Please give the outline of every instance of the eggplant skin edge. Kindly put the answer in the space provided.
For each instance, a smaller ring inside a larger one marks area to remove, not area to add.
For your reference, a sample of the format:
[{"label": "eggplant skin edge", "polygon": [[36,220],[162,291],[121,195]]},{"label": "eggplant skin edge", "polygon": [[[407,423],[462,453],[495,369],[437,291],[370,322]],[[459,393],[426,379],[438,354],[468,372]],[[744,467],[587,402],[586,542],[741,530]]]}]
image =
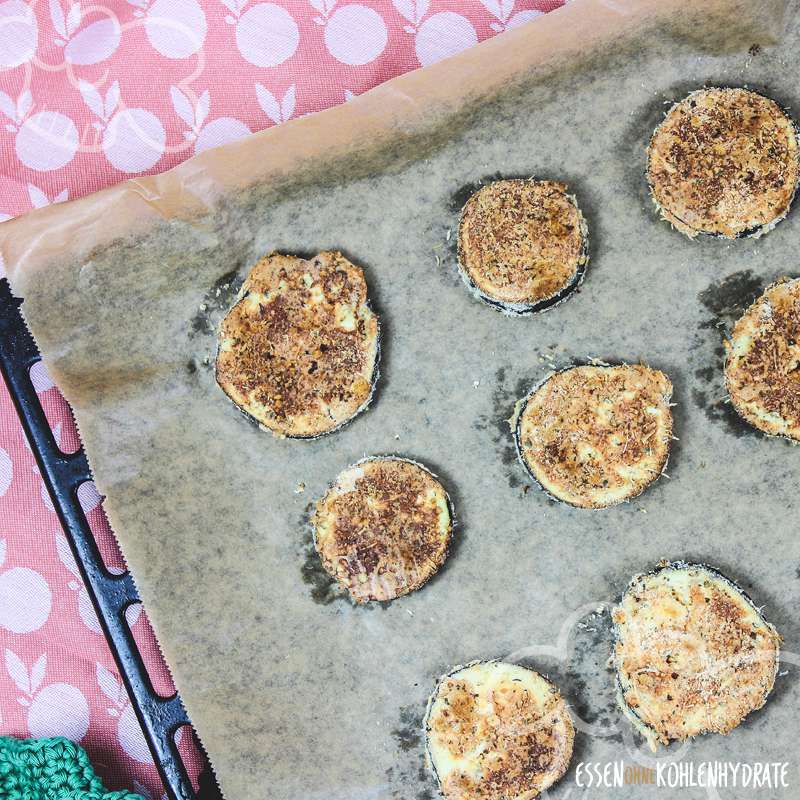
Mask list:
[{"label": "eggplant skin edge", "polygon": [[[664,559],[651,570],[634,575],[628,583],[611,612],[613,636],[611,661],[615,674],[615,694],[621,711],[631,724],[645,739],[653,752],[657,752],[657,744],[661,741],[656,731],[649,725],[625,702],[622,681],[616,657],[616,646],[620,639],[620,627],[613,619],[615,610],[623,601],[626,594],[641,580],[655,576],[666,570],[677,570],[681,571],[698,570],[707,574],[714,580],[724,583],[736,593],[764,625],[775,637],[775,665],[770,686],[765,692],[759,705],[753,707],[748,714],[758,710],[765,705],[774,687],[774,682],[780,668],[780,644],[782,640],[774,626],[769,622],[744,589],[734,580],[730,578],[715,567],[699,562],[688,562],[684,560],[671,561]],[[698,735],[705,735],[712,731],[704,731],[688,738],[694,738]],[[741,724],[742,720],[734,728]]]}]

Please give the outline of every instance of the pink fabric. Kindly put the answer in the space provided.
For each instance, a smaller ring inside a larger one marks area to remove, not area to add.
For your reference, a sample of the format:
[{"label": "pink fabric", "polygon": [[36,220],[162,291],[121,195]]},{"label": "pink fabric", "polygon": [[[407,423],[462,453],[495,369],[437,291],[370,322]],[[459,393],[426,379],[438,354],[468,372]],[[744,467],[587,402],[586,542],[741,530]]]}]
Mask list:
[{"label": "pink fabric", "polygon": [[[562,5],[563,0],[445,0],[112,0],[102,3],[55,0],[0,0],[0,220],[23,213],[32,208],[80,196],[134,175],[164,171],[200,150],[344,101],[396,75],[433,62]],[[0,733],[21,736],[64,735],[83,744],[110,788],[133,788],[147,797],[161,797],[162,787],[4,384],[0,383],[0,646]],[[79,446],[70,411],[41,364],[31,377],[63,450],[73,451]],[[110,571],[125,568],[93,486],[87,483],[79,495]],[[171,695],[171,681],[145,617],[137,607],[128,617],[158,692]],[[199,762],[187,734],[179,742],[193,774]]]}]

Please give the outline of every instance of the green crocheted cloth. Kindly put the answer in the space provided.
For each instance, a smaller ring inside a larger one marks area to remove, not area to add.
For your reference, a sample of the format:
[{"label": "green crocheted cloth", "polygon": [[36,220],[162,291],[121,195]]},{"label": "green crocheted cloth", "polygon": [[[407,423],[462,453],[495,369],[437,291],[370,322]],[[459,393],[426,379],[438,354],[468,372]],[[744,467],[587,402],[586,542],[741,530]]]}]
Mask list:
[{"label": "green crocheted cloth", "polygon": [[107,792],[95,773],[83,748],[67,739],[60,737],[41,739],[17,739],[9,737],[0,737],[0,797],[4,800],[142,800],[140,795],[125,791]]}]

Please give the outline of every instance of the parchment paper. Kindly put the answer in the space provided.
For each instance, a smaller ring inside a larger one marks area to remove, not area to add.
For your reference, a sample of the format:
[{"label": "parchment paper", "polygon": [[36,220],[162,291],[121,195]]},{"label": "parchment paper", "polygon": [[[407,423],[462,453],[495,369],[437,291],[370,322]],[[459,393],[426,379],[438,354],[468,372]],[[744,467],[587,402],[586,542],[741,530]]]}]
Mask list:
[{"label": "parchment paper", "polygon": [[[229,800],[346,800],[431,798],[436,789],[422,766],[421,715],[437,675],[470,659],[513,656],[553,677],[580,720],[572,769],[552,795],[576,798],[575,763],[643,758],[641,750],[613,703],[608,612],[592,613],[617,597],[631,576],[665,557],[707,561],[740,581],[782,633],[788,653],[798,652],[799,547],[796,503],[800,450],[752,431],[723,402],[721,335],[749,301],[776,276],[795,272],[800,219],[796,210],[763,240],[690,242],[654,216],[643,177],[644,147],[668,104],[704,83],[758,87],[787,106],[797,107],[800,28],[792,3],[783,34],[783,3],[574,0],[569,6],[446,62],[392,81],[345,106],[300,120],[193,159],[167,174],[130,182],[68,205],[44,209],[0,228],[0,246],[10,278],[51,371],[72,405],[110,517],[188,709]],[[313,442],[278,441],[248,423],[216,388],[213,377],[214,329],[250,265],[271,249],[307,254],[336,247],[364,267],[385,335],[380,390],[372,408],[340,432]],[[676,387],[676,435],[668,474],[630,505],[593,513],[554,504],[530,484],[515,457],[507,420],[517,399],[549,370],[588,357],[646,362],[669,373]],[[331,589],[314,554],[307,522],[311,505],[340,470],[364,455],[399,452],[438,471],[453,498],[459,522],[455,547],[443,571],[424,590],[385,606],[354,607]],[[511,319],[475,302],[457,277],[453,252],[458,211],[477,180],[499,174],[564,179],[576,195],[590,226],[591,260],[582,290],[558,308],[530,318]],[[790,789],[765,791],[764,797],[797,797],[797,671],[791,654],[769,703],[729,737],[709,736],[659,755],[689,761],[791,761]],[[591,798],[650,796],[670,790],[636,786],[588,791]],[[720,789],[721,798],[750,797],[752,789]],[[705,789],[685,788],[680,798],[704,797]]]}]

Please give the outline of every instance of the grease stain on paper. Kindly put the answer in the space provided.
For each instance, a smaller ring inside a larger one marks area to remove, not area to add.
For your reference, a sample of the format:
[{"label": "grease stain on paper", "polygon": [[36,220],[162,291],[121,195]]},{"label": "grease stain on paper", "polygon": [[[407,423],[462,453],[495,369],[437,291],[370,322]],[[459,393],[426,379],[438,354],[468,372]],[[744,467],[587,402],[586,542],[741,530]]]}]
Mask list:
[{"label": "grease stain on paper", "polygon": [[727,431],[738,438],[759,434],[741,418],[730,402],[725,382],[724,371],[726,353],[724,340],[730,333],[736,322],[762,292],[765,282],[751,271],[747,269],[733,273],[710,285],[698,294],[698,299],[707,312],[699,325],[699,345],[703,351],[707,349],[710,331],[712,339],[711,357],[712,363],[695,370],[694,375],[701,383],[702,388],[694,387],[691,393],[695,406],[703,411],[709,421],[723,423]]}]

